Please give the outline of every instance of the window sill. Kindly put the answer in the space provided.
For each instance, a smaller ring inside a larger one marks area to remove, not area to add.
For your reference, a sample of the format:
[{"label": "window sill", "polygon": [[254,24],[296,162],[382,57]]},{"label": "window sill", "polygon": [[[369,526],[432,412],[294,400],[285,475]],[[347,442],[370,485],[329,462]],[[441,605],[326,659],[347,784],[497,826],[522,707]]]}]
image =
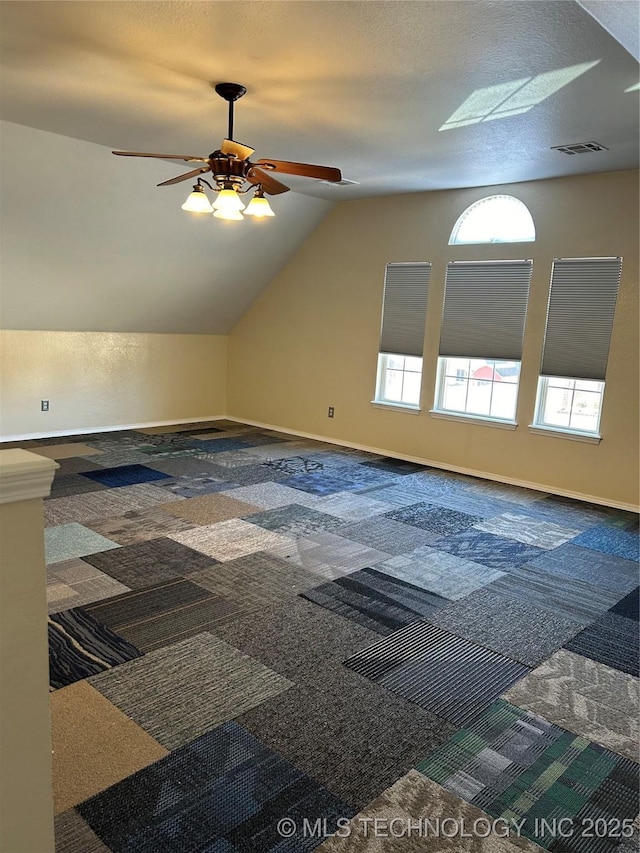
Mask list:
[{"label": "window sill", "polygon": [[509,430],[515,430],[517,427],[517,423],[510,421],[500,420],[492,418],[485,418],[481,416],[470,415],[463,413],[459,414],[447,411],[432,409],[429,414],[435,418],[443,419],[452,421],[469,423]]},{"label": "window sill", "polygon": [[541,426],[533,424],[529,425],[530,432],[537,434],[594,444],[599,444],[602,438],[599,434],[584,433],[576,431],[572,431],[546,426]]},{"label": "window sill", "polygon": [[371,405],[378,408],[412,414],[419,414],[421,410],[419,406],[416,406],[399,403],[382,401],[378,400],[371,401]]}]

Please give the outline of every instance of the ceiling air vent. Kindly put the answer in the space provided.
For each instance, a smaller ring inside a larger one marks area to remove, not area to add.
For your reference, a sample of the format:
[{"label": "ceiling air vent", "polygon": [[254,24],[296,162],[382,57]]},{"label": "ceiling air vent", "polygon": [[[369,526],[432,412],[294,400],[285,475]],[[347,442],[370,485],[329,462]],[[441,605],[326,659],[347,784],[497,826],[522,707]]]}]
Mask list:
[{"label": "ceiling air vent", "polygon": [[570,145],[556,146],[552,146],[551,150],[556,150],[564,154],[570,155],[586,153],[591,153],[609,150],[604,146],[596,142],[592,141],[591,142],[579,143]]}]

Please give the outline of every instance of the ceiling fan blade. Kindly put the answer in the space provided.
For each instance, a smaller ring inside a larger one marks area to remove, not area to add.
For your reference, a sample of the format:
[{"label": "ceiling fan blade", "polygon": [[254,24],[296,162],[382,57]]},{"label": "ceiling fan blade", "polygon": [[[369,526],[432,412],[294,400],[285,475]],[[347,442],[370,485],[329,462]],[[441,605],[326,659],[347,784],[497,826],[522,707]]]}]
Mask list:
[{"label": "ceiling fan blade", "polygon": [[265,193],[272,195],[288,192],[290,188],[261,170],[255,167],[253,167],[246,176],[246,181],[252,184],[260,184]]},{"label": "ceiling fan blade", "polygon": [[189,172],[160,183],[156,186],[167,186],[181,182],[205,173],[211,170],[209,165],[200,167]]},{"label": "ceiling fan blade", "polygon": [[339,182],[342,178],[341,171],[337,168],[285,161],[266,159],[259,159],[256,164],[270,171],[280,172],[288,174],[297,175],[314,178],[335,183]]},{"label": "ceiling fan blade", "polygon": [[146,153],[123,151],[112,151],[113,154],[119,156],[127,156],[144,157],[164,159],[169,159],[182,160],[188,162],[194,161],[195,162],[208,162],[208,158],[196,156],[167,154]]},{"label": "ceiling fan blade", "polygon": [[223,154],[234,155],[239,160],[243,161],[249,158],[253,154],[255,149],[237,142],[229,139],[224,139],[220,150]]}]

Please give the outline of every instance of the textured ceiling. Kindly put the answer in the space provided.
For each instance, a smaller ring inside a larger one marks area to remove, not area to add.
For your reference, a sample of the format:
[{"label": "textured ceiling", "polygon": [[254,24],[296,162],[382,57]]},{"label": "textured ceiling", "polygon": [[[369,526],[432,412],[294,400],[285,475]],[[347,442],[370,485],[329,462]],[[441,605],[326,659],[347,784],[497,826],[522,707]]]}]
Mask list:
[{"label": "textured ceiling", "polygon": [[[638,167],[638,67],[630,40],[621,37],[616,7],[624,5],[623,28],[628,35],[640,13],[639,3],[584,0],[584,7],[573,0],[409,0],[221,2],[119,2],[10,2],[0,2],[0,55],[3,168],[3,326],[13,328],[226,332],[336,201],[407,192],[513,182]],[[179,210],[189,184],[157,189],[154,184],[186,170],[172,162],[113,158],[109,148],[208,155],[226,134],[226,107],[210,86],[225,79],[243,83],[249,91],[236,107],[236,138],[256,148],[256,155],[338,166],[356,186],[332,187],[307,179],[286,180],[296,192],[274,198],[277,218],[267,223],[196,223]],[[566,156],[550,147],[594,140],[610,149],[597,154]],[[23,189],[45,201],[29,208]]]}]

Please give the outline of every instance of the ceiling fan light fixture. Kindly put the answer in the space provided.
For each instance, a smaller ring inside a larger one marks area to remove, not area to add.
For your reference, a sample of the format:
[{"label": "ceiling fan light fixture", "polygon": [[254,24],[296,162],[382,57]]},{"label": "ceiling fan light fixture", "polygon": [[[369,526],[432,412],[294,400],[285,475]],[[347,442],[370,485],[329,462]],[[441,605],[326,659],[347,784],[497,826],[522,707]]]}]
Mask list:
[{"label": "ceiling fan light fixture", "polygon": [[217,211],[232,211],[239,212],[246,208],[235,189],[236,188],[226,187],[220,190],[213,204],[213,208]]},{"label": "ceiling fan light fixture", "polygon": [[190,194],[181,206],[182,210],[195,213],[212,213],[213,209],[202,185],[196,184]]},{"label": "ceiling fan light fixture", "polygon": [[238,210],[230,210],[218,209],[214,211],[213,216],[220,219],[229,220],[243,220],[244,218],[243,214]]},{"label": "ceiling fan light fixture", "polygon": [[243,214],[248,215],[258,218],[273,217],[275,215],[266,198],[264,198],[263,190],[259,187],[258,187],[253,198],[251,200]]}]

